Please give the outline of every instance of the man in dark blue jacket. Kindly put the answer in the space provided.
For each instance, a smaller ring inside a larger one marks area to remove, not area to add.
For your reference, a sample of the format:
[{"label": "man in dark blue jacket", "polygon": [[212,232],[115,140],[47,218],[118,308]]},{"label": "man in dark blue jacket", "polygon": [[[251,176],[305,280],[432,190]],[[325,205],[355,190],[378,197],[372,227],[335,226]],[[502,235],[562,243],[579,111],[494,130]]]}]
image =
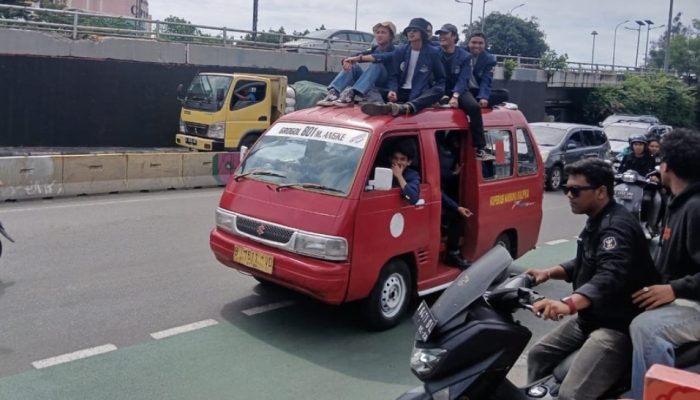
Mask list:
[{"label": "man in dark blue jacket", "polygon": [[468,84],[469,92],[465,94],[464,99],[460,99],[460,108],[466,111],[470,119],[470,127],[472,131],[474,142],[474,146],[477,152],[477,156],[483,159],[487,158],[492,159],[485,151],[486,144],[484,136],[483,121],[480,109],[500,103],[508,99],[508,93],[504,90],[492,90],[493,72],[496,65],[496,58],[485,50],[486,44],[486,40],[484,34],[480,32],[475,32],[470,35],[468,43],[469,51],[471,55],[470,62],[472,73],[469,78]]},{"label": "man in dark blue jacket", "polygon": [[662,284],[645,287],[631,295],[635,304],[646,310],[634,319],[630,327],[633,346],[632,392],[635,399],[642,400],[645,372],[654,364],[674,366],[674,350],[684,344],[700,341],[700,157],[700,132],[683,129],[677,129],[663,137],[659,154],[661,158],[660,168],[662,184],[669,188],[673,196],[669,202],[665,225],[655,263],[661,275]]},{"label": "man in dark blue jacket", "polygon": [[364,57],[370,61],[378,61],[382,62],[388,58],[393,59],[394,69],[388,80],[388,104],[369,103],[362,106],[362,111],[369,115],[391,115],[395,116],[413,114],[436,103],[443,96],[445,81],[445,71],[440,59],[440,50],[434,46],[428,44],[429,37],[428,30],[430,23],[422,18],[414,18],[402,33],[407,36],[409,43],[401,46],[391,53],[377,53]]},{"label": "man in dark blue jacket", "polygon": [[391,167],[394,178],[394,185],[401,188],[401,197],[414,206],[418,201],[420,194],[420,175],[416,170],[409,168],[416,155],[415,150],[411,141],[407,139],[396,144],[391,154]]},{"label": "man in dark blue jacket", "polygon": [[378,53],[392,52],[396,49],[392,43],[395,37],[396,27],[391,21],[377,23],[373,28],[374,35],[376,44],[372,45],[370,49],[364,51],[353,57],[349,57],[343,60],[343,70],[339,72],[328,88],[328,92],[325,98],[319,101],[316,105],[323,106],[333,106],[346,107],[353,106],[356,96],[360,102],[368,95],[369,91],[376,87],[385,88],[389,72],[393,70],[393,65],[390,58],[384,62],[373,63],[364,71],[357,63],[362,61],[362,56]]}]

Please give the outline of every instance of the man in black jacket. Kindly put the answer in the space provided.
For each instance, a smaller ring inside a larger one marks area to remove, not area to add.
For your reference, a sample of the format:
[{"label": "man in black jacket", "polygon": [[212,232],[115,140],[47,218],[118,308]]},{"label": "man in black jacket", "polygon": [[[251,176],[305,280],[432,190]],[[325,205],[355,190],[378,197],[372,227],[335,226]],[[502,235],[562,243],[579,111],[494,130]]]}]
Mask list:
[{"label": "man in black jacket", "polygon": [[629,140],[632,151],[624,157],[618,169],[619,172],[623,173],[629,170],[633,170],[644,176],[655,170],[655,161],[649,152],[647,146],[647,138],[643,135],[636,135],[629,138]]},{"label": "man in black jacket", "polygon": [[634,398],[642,400],[644,376],[648,368],[655,364],[674,366],[674,349],[686,343],[700,341],[700,156],[700,132],[680,129],[667,134],[662,140],[660,154],[661,162],[660,166],[662,183],[669,188],[673,196],[668,206],[667,217],[655,265],[660,272],[663,284],[645,287],[633,294],[633,301],[640,307],[646,310],[634,320],[630,328],[634,349],[633,357],[632,388]]},{"label": "man in black jacket", "polygon": [[567,180],[566,192],[573,213],[589,215],[585,227],[579,236],[576,257],[570,261],[545,269],[531,269],[526,272],[533,276],[537,285],[552,278],[573,282],[573,294],[560,300],[545,299],[533,304],[533,312],[540,313],[544,319],[559,320],[562,316],[578,314],[552,331],[531,348],[528,357],[528,380],[533,382],[551,374],[556,366],[574,351],[580,350],[560,388],[558,399],[592,400],[599,398],[622,377],[629,364],[631,346],[627,332],[630,322],[639,311],[632,302],[630,296],[639,289],[656,281],[656,274],[644,234],[635,218],[612,198],[614,177],[611,167],[600,159],[585,159],[566,167]]}]

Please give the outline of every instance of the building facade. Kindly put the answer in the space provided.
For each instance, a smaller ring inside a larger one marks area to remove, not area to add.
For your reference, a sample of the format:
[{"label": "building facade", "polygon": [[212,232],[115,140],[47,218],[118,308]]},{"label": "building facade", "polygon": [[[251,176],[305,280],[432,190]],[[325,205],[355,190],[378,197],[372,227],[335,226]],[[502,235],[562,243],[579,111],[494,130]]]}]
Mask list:
[{"label": "building facade", "polygon": [[150,19],[148,0],[64,0],[66,8],[110,15],[135,18]]}]

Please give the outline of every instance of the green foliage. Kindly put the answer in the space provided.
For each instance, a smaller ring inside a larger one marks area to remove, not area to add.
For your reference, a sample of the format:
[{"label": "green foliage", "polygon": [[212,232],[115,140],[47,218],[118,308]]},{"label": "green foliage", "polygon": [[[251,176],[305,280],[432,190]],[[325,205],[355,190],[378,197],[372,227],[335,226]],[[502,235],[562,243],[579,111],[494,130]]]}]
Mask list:
[{"label": "green foliage", "polygon": [[568,54],[559,55],[553,50],[548,50],[541,55],[540,61],[540,65],[542,69],[546,72],[548,80],[551,79],[555,72],[560,70],[564,70],[567,68]]},{"label": "green foliage", "polygon": [[517,61],[514,59],[509,59],[511,58],[504,60],[504,77],[506,80],[510,80],[517,65]]},{"label": "green foliage", "polygon": [[165,39],[177,41],[193,41],[194,38],[186,36],[182,36],[180,35],[201,36],[201,31],[194,26],[188,21],[183,18],[171,15],[163,20],[167,22],[178,24],[176,25],[172,25],[168,24],[161,27],[161,32],[165,35],[161,36]]},{"label": "green foliage", "polygon": [[[677,71],[689,83],[700,74],[700,20],[696,19],[692,19],[692,26],[685,26],[680,22],[681,13],[678,13],[674,19],[671,30],[672,34],[670,45],[669,64],[669,69]],[[649,58],[647,66],[653,68],[663,68],[666,51],[665,32],[660,35],[658,40],[652,42]]]},{"label": "green foliage", "polygon": [[616,113],[641,114],[653,114],[660,118],[664,123],[679,127],[690,127],[694,125],[695,121],[694,115],[696,107],[695,88],[690,87],[676,77],[666,74],[659,74],[655,75],[628,75],[620,86],[606,86],[593,89],[590,93],[584,106],[584,118],[586,122],[595,124],[609,115]]},{"label": "green foliage", "polygon": [[[508,14],[503,14],[495,12],[486,16],[485,21],[485,33],[487,40],[488,50],[492,53],[502,55],[509,55],[538,58],[549,49],[544,39],[546,34],[541,30],[537,18],[524,19]],[[463,31],[468,36],[468,32],[477,31],[481,31],[481,22],[477,21]]]}]

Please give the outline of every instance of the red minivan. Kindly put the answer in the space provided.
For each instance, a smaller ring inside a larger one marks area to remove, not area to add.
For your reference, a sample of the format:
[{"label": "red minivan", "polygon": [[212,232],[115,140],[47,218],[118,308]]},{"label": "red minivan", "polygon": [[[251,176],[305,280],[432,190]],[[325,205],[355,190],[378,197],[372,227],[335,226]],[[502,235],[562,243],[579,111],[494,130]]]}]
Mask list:
[{"label": "red minivan", "polygon": [[[395,117],[364,115],[357,106],[352,108],[314,108],[285,115],[266,131],[247,153],[225,189],[216,212],[216,227],[210,234],[210,245],[217,259],[227,266],[251,274],[259,281],[285,286],[331,304],[363,300],[362,307],[368,326],[373,329],[387,329],[397,324],[415,295],[422,296],[446,288],[461,271],[442,262],[445,249],[441,223],[441,178],[438,151],[439,138],[451,133],[459,138],[459,156],[464,164],[455,191],[459,203],[474,213],[465,222],[461,250],[467,260],[474,261],[495,245],[504,245],[515,258],[535,247],[542,217],[543,163],[525,118],[514,106],[483,110],[487,145],[496,160],[480,161],[476,159],[466,118],[463,111],[443,108],[427,109],[416,115]],[[408,204],[391,184],[387,171],[392,149],[397,140],[412,142],[417,153],[411,167],[421,175],[420,200],[416,205]]]}]

